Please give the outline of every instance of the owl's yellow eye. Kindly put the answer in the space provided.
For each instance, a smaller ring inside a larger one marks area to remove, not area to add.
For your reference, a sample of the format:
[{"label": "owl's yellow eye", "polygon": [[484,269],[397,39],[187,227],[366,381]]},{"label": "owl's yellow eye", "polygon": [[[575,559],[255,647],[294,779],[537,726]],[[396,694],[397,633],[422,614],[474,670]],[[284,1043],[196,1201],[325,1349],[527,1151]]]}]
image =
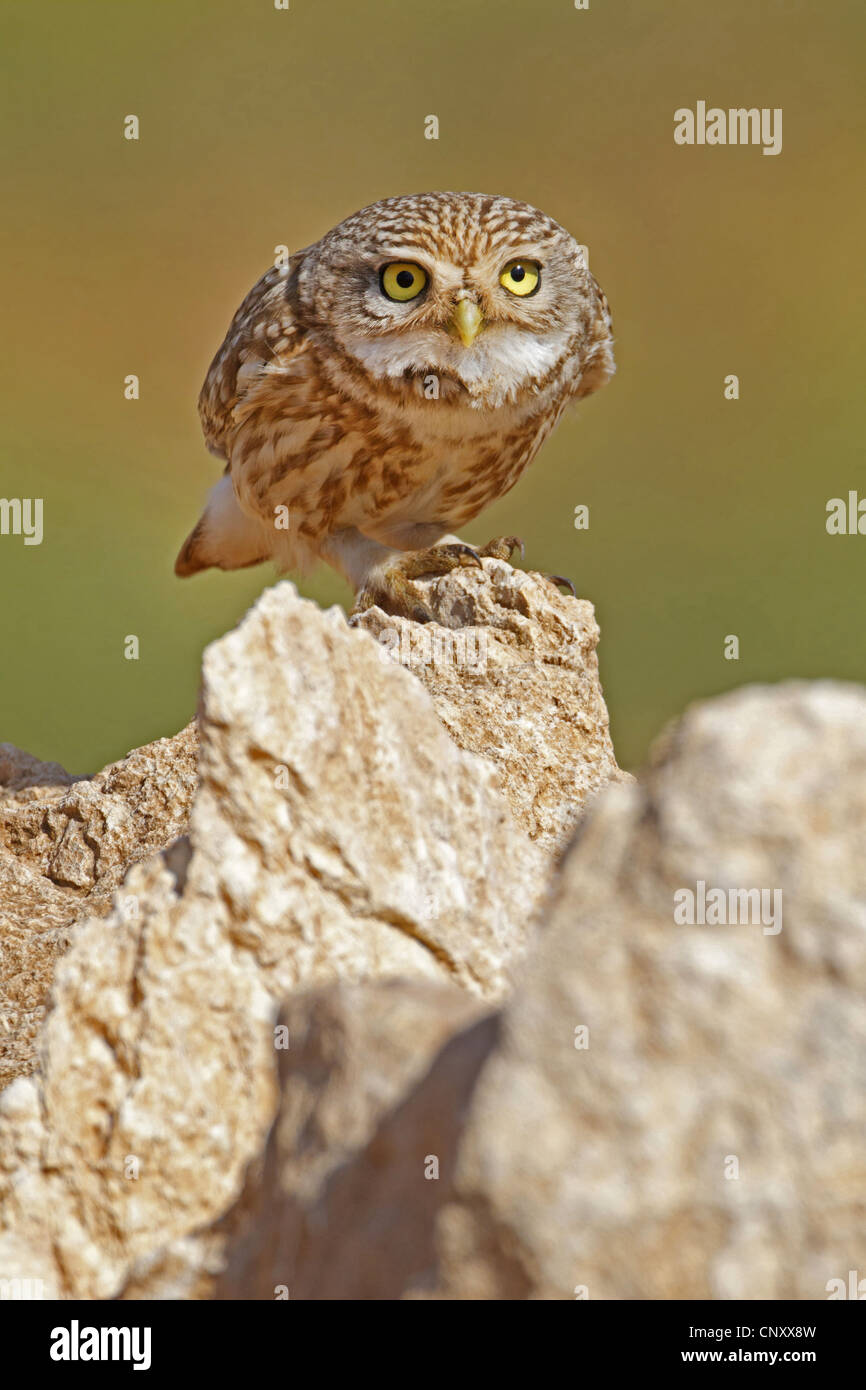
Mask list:
[{"label": "owl's yellow eye", "polygon": [[412,263],[396,262],[385,266],[381,273],[381,286],[387,297],[398,302],[404,302],[414,299],[420,294],[427,284],[427,275],[421,267]]},{"label": "owl's yellow eye", "polygon": [[499,278],[502,286],[517,296],[524,297],[533,293],[538,287],[540,283],[540,266],[534,261],[519,258],[508,262],[502,271]]}]

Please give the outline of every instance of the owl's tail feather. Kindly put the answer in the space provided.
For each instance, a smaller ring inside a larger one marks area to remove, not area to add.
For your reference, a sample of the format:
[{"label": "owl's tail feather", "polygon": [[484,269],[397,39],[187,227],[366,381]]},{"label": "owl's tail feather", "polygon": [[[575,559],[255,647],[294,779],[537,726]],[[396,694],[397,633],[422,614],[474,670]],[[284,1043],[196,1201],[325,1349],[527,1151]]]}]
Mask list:
[{"label": "owl's tail feather", "polygon": [[184,578],[210,567],[231,570],[252,566],[272,557],[272,541],[264,524],[248,517],[239,507],[229,475],[227,473],[211,491],[201,517],[181,548],[175,563],[175,574]]}]

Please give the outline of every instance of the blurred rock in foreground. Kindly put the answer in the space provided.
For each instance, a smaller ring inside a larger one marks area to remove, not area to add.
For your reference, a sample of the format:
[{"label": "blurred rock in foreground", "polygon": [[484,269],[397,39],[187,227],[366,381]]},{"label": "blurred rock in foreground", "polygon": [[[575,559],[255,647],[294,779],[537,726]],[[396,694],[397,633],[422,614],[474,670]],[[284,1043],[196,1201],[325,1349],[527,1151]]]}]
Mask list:
[{"label": "blurred rock in foreground", "polygon": [[[204,656],[197,790],[183,836],[161,849],[166,820],[141,818],[146,848],[116,888],[110,915],[79,922],[56,969],[50,1010],[37,1037],[37,1069],[0,1092],[0,1278],[40,1279],[47,1296],[151,1298],[824,1298],[827,1281],[866,1267],[866,1161],[862,1148],[866,1070],[866,860],[866,691],[828,683],[746,689],[692,709],[663,737],[640,784],[617,773],[596,675],[592,609],[494,561],[429,584],[438,635],[371,610],[354,629],[279,585]],[[44,881],[65,834],[14,841],[18,799],[32,773],[48,805],[90,787],[6,755],[18,769],[4,833],[8,853]],[[87,895],[100,881],[96,833],[90,879],[53,890]],[[510,667],[527,666],[517,711]],[[576,822],[564,859],[556,850]]]}]

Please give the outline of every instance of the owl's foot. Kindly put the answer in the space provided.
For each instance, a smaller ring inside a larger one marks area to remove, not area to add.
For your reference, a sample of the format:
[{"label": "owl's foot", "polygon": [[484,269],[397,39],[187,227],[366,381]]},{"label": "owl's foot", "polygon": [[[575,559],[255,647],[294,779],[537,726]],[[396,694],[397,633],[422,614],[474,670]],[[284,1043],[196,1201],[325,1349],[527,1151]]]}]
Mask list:
[{"label": "owl's foot", "polygon": [[525,544],[521,538],[514,536],[505,536],[495,538],[482,547],[476,548],[476,553],[479,557],[497,559],[509,563],[515,550],[519,550],[522,560],[525,556]]},{"label": "owl's foot", "polygon": [[459,567],[481,567],[480,555],[471,546],[461,543],[449,543],[422,550],[405,552],[370,573],[357,594],[351,616],[376,605],[393,616],[403,616],[422,623],[434,621],[435,616],[412,581],[419,578],[444,575]]},{"label": "owl's foot", "polygon": [[433,546],[427,549],[407,552],[387,568],[399,568],[409,579],[444,575],[459,567],[474,567],[481,568],[478,552],[470,545],[460,542],[455,542]]}]

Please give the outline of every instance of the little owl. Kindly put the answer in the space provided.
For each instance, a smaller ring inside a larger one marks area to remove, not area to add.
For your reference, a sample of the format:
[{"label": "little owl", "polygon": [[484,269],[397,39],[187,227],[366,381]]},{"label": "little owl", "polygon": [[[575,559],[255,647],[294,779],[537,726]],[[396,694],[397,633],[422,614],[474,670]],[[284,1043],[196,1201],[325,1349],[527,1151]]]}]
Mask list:
[{"label": "little owl", "polygon": [[423,620],[431,616],[411,580],[490,557],[509,558],[518,541],[510,536],[473,550],[452,534],[515,484],[568,404],[600,387],[614,372],[609,306],[574,239],[552,219],[527,204],[502,197],[446,192],[388,198],[356,213],[259,280],[240,306],[205,379],[198,404],[207,446],[228,465],[175,564],[180,576],[212,566],[230,570],[272,559],[281,571],[307,568],[321,558],[343,573],[355,591],[357,608],[378,605]]}]

